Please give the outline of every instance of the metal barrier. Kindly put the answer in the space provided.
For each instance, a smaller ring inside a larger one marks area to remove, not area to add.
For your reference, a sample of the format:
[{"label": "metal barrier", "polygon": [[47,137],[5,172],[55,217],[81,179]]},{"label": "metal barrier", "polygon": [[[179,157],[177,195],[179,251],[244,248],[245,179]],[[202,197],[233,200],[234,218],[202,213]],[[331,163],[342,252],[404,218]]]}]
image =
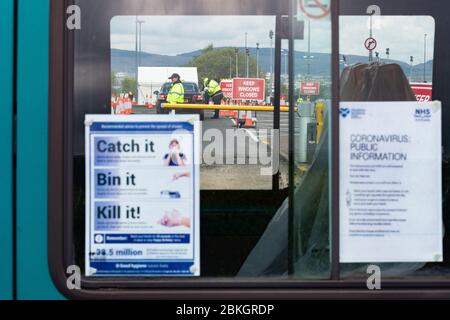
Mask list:
[{"label": "metal barrier", "polygon": [[305,102],[300,104],[299,112],[296,112],[294,120],[295,122],[295,130],[294,135],[295,139],[294,160],[297,164],[304,163],[311,163],[315,152],[316,144],[317,125],[315,117],[315,111],[316,105],[311,102]]},{"label": "metal barrier", "polygon": [[[195,104],[174,104],[164,103],[160,107],[167,109],[192,109],[215,110],[220,110],[243,111],[247,111],[268,112],[274,112],[275,108],[272,106],[249,106],[227,105],[217,105]],[[280,112],[289,112],[290,108],[288,107],[280,107]],[[297,107],[293,110],[297,111]]]}]

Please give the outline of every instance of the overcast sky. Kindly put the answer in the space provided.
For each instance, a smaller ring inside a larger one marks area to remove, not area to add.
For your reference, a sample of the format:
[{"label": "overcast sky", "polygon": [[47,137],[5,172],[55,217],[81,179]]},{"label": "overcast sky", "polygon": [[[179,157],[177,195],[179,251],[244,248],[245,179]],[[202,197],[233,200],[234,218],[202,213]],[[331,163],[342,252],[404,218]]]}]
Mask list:
[{"label": "overcast sky", "polygon": [[[219,16],[214,17],[208,16],[141,16],[137,18],[146,22],[142,26],[142,50],[150,53],[172,55],[189,52],[204,48],[212,43],[216,47],[236,46],[245,47],[245,32],[248,32],[248,46],[255,46],[258,41],[261,47],[270,47],[269,31],[275,29],[275,18],[264,16]],[[135,50],[135,23],[136,17],[124,16],[114,17],[111,23],[111,36],[112,48]]]},{"label": "overcast sky", "polygon": [[[414,64],[423,63],[424,53],[424,34],[427,34],[427,61],[432,59],[434,51],[434,41],[435,27],[434,18],[427,16],[375,16],[373,19],[373,37],[378,41],[378,48],[374,51],[379,51],[383,58],[385,57],[386,48],[390,48],[390,59],[399,60],[409,63],[410,56],[414,57]],[[364,46],[364,42],[369,34],[369,17],[348,17],[341,17],[341,24],[340,40],[342,53],[364,55],[369,54]]]},{"label": "overcast sky", "polygon": [[[142,24],[142,48],[144,52],[168,55],[175,55],[201,49],[212,43],[216,47],[238,46],[245,47],[245,32],[248,32],[248,47],[255,47],[258,41],[261,47],[270,48],[269,31],[275,29],[275,18],[270,16],[141,16],[137,18],[146,22]],[[424,41],[424,33],[428,34],[427,60],[433,56],[434,32],[434,19],[426,16],[416,17],[398,16],[382,16],[373,18],[373,34],[379,43],[376,51],[380,51],[382,58],[385,58],[385,49],[389,47],[391,52],[390,59],[408,62],[411,55],[415,57],[415,64],[423,63]],[[368,51],[364,47],[364,42],[369,34],[369,18],[365,16],[341,17],[341,54],[367,55]],[[117,16],[111,20],[111,46],[118,49],[135,50],[135,16]],[[330,53],[331,43],[330,22],[311,22],[311,48],[312,52]],[[296,50],[307,51],[307,41],[296,41]]]}]

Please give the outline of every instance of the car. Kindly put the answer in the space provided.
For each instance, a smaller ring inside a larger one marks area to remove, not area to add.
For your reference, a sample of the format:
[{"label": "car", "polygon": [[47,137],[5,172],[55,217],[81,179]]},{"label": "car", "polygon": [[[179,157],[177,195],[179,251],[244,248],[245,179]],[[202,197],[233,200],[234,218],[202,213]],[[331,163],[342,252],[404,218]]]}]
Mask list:
[{"label": "car", "polygon": [[[182,82],[185,92],[184,96],[186,104],[203,104],[203,95],[200,91],[198,85],[194,82]],[[160,90],[155,92],[158,97],[156,104],[156,110],[157,114],[166,114],[170,113],[170,109],[164,109],[161,104],[166,103],[167,96],[169,91],[172,84],[171,82],[166,82],[168,83],[164,83]],[[177,109],[176,112],[182,114],[200,114],[200,120],[203,121],[204,119],[204,109]]]}]

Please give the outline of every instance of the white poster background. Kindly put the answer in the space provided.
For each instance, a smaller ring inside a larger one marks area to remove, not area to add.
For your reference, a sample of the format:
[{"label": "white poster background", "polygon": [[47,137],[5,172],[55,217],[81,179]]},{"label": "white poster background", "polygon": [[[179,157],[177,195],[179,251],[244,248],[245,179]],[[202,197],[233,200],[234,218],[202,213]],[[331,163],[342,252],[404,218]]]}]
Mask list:
[{"label": "white poster background", "polygon": [[[441,103],[397,102],[342,102],[340,106],[340,262],[346,263],[419,262],[443,261],[442,190]],[[391,155],[384,159],[370,157],[370,153],[378,155]],[[376,143],[373,139],[384,141]]]}]

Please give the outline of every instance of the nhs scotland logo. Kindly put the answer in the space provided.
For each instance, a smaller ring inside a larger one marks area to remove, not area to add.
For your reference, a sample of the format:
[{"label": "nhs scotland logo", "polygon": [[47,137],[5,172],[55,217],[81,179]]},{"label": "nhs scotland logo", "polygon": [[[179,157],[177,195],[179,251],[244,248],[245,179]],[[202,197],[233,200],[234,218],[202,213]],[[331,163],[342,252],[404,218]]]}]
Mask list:
[{"label": "nhs scotland logo", "polygon": [[430,121],[432,116],[432,112],[431,109],[427,108],[416,108],[414,116],[416,120],[417,121],[426,122]]},{"label": "nhs scotland logo", "polygon": [[351,113],[350,109],[348,108],[340,108],[340,114],[343,118],[347,118]]},{"label": "nhs scotland logo", "polygon": [[366,114],[366,110],[362,108],[340,108],[339,112],[342,118],[348,118],[350,115],[351,119],[353,119],[357,120],[358,119],[362,119]]}]

